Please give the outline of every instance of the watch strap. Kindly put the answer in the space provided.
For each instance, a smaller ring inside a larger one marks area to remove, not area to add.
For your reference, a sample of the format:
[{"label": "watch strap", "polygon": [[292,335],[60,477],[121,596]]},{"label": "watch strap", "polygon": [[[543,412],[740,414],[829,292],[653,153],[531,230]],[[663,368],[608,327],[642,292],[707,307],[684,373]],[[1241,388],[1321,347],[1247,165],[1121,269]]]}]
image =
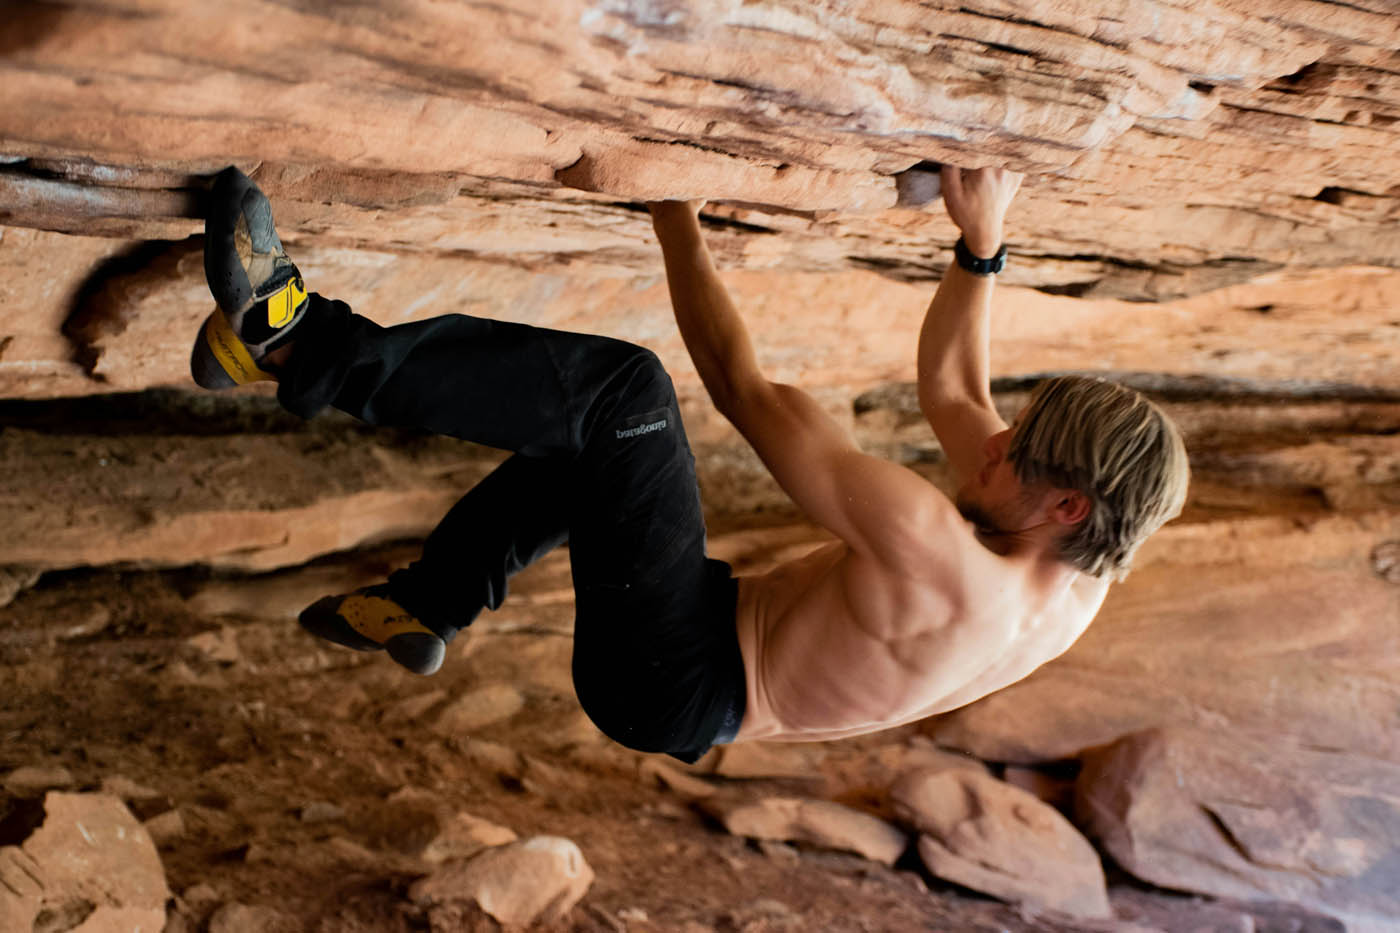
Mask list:
[{"label": "watch strap", "polygon": [[983,276],[993,275],[1001,272],[1005,267],[1007,255],[1007,246],[1003,243],[991,258],[981,258],[974,255],[968,247],[963,237],[960,236],[954,248],[955,257],[959,266],[974,275]]}]

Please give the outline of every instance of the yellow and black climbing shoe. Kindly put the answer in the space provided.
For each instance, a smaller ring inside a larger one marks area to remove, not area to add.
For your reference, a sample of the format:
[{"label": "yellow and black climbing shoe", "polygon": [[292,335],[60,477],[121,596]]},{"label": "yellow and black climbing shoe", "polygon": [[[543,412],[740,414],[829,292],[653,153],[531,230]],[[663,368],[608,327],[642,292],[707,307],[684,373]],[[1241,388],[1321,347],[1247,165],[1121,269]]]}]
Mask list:
[{"label": "yellow and black climbing shoe", "polygon": [[301,612],[298,619],[301,626],[312,634],[340,645],[363,651],[385,650],[397,663],[416,674],[429,675],[439,670],[445,655],[445,641],[397,603],[389,596],[387,584],[378,584],[344,595],[325,597]]},{"label": "yellow and black climbing shoe", "polygon": [[238,169],[230,166],[217,176],[209,197],[205,228],[204,262],[206,281],[218,307],[202,325],[191,354],[191,372],[197,384],[215,390],[273,377],[262,364],[266,355],[288,341],[292,331],[307,312],[308,296],[300,273],[286,254],[274,227],[270,203],[254,183]]}]

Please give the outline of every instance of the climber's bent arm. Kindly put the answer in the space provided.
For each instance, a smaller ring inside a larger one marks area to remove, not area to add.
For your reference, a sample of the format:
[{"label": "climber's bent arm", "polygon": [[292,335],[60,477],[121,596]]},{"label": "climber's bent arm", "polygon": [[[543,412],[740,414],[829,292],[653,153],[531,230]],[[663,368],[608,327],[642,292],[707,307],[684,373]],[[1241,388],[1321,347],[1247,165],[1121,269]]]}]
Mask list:
[{"label": "climber's bent arm", "polygon": [[941,443],[960,484],[983,466],[982,443],[989,437],[1007,428],[995,409],[990,390],[989,330],[994,277],[973,275],[955,264],[948,268],[928,309],[920,334],[918,350],[918,395],[920,407]]},{"label": "climber's bent arm", "polygon": [[[983,463],[982,445],[988,437],[1007,428],[993,406],[990,388],[990,327],[994,277],[974,275],[953,262],[945,274],[930,305],[920,333],[918,356],[918,392],[921,409],[941,443],[959,482],[968,479]],[[1021,176],[995,167],[965,172],[953,166],[943,167],[942,190],[947,210],[974,256],[991,257],[1001,246],[1006,211],[1020,184]]]}]

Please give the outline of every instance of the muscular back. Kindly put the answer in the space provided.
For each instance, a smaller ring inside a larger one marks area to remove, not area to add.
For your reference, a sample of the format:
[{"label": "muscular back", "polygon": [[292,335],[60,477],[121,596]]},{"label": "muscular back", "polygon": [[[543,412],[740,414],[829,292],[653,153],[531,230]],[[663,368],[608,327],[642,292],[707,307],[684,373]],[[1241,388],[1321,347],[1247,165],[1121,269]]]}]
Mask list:
[{"label": "muscular back", "polygon": [[1074,572],[1047,574],[1032,561],[997,555],[981,544],[969,526],[956,519],[944,524],[924,572],[896,571],[838,541],[763,575],[741,578],[737,623],[748,679],[748,708],[739,739],[814,740],[845,737],[899,725],[961,706],[1018,680],[1068,648],[1089,624],[1104,598],[1108,584]]}]

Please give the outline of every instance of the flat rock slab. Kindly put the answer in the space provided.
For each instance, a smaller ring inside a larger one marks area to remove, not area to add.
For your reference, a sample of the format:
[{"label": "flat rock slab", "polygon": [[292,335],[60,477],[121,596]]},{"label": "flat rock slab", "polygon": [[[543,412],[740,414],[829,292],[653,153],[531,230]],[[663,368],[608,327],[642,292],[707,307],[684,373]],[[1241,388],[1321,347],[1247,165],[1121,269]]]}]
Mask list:
[{"label": "flat rock slab", "polygon": [[832,801],[785,797],[771,797],[752,801],[738,801],[723,799],[706,799],[702,808],[721,821],[727,830],[733,834],[761,840],[802,843],[829,849],[853,852],[886,865],[892,865],[907,847],[907,838],[903,832],[881,819]]},{"label": "flat rock slab", "polygon": [[699,770],[732,779],[757,779],[770,778],[813,779],[827,751],[820,746],[786,743],[746,742],[719,746],[697,764]]},{"label": "flat rock slab", "polygon": [[1286,901],[1342,918],[1348,925],[1392,922],[1400,913],[1400,763],[1302,745],[1277,737],[1258,739],[1239,734],[1170,727],[1136,733],[1086,756],[1077,787],[1076,817],[1120,865],[1139,878],[1164,887],[1227,897]]},{"label": "flat rock slab", "polygon": [[1115,915],[1120,922],[1138,924],[1157,933],[1271,933],[1275,931],[1291,933],[1347,933],[1346,927],[1336,919],[1295,905],[1277,902],[1220,900],[1178,895],[1155,890],[1151,891],[1117,885],[1109,891]]},{"label": "flat rock slab", "polygon": [[1102,864],[1090,843],[1062,815],[1030,793],[983,773],[967,769],[913,772],[901,778],[891,791],[898,815],[919,830],[918,851],[932,874],[1003,899],[1086,917],[1107,917],[1110,913]]},{"label": "flat rock slab", "polygon": [[8,773],[1,782],[5,791],[17,797],[39,797],[46,791],[70,789],[75,783],[73,775],[66,769],[60,767],[22,766]]}]

